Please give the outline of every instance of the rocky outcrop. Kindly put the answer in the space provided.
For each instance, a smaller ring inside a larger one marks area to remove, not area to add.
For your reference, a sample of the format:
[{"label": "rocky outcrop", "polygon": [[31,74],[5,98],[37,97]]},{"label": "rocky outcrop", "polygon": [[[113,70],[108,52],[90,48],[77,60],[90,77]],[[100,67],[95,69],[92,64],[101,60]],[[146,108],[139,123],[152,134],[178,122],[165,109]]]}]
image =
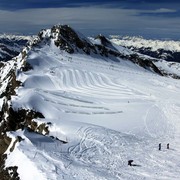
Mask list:
[{"label": "rocky outcrop", "polygon": [[44,118],[44,116],[39,112],[34,111],[32,110],[20,109],[16,111],[11,107],[5,104],[6,107],[3,107],[1,113],[1,114],[5,115],[3,114],[7,115],[3,117],[2,118],[1,132],[14,131],[19,130],[17,129],[22,129],[26,127],[31,127],[32,120],[36,118]]},{"label": "rocky outcrop", "polygon": [[[16,166],[11,166],[6,168],[5,165],[5,160],[7,159],[7,155],[3,153],[5,153],[6,149],[7,150],[11,143],[12,139],[10,138],[5,134],[0,134],[0,178],[3,180],[18,180],[20,179],[17,172],[18,167]],[[10,151],[13,151],[14,146],[15,146],[16,142],[14,142],[12,147],[11,147]]]},{"label": "rocky outcrop", "polygon": [[112,50],[113,51],[118,52],[118,51],[106,37],[102,35],[98,35],[95,39],[96,39],[100,40],[101,46],[103,46]]},{"label": "rocky outcrop", "polygon": [[20,86],[21,82],[16,80],[16,76],[14,70],[12,70],[8,73],[7,77],[9,78],[9,81],[4,92],[0,95],[1,99],[2,97],[6,97],[9,101],[11,98],[11,96],[16,94],[15,91],[16,88]]},{"label": "rocky outcrop", "polygon": [[6,161],[7,155],[5,154],[0,154],[0,174],[1,180],[20,180],[17,170],[18,168],[17,166],[13,166],[9,167],[6,168],[4,164],[5,164],[5,159]]},{"label": "rocky outcrop", "polygon": [[43,30],[38,34],[39,40],[35,40],[37,41],[33,44],[36,45],[38,45],[46,43],[46,44],[50,43],[51,38],[53,41],[54,39],[54,44],[62,50],[64,50],[69,53],[82,52],[87,53],[85,54],[95,53],[95,54],[97,53],[95,48],[93,44],[85,37],[79,33],[77,32],[69,26],[67,25],[55,25],[57,26],[53,26],[50,30]]},{"label": "rocky outcrop", "polygon": [[154,64],[152,60],[146,59],[145,59],[141,57],[137,54],[132,54],[128,56],[127,57],[127,58],[136,64],[137,64],[142,67],[146,69],[148,69],[162,76],[163,76],[163,74],[159,68]]}]

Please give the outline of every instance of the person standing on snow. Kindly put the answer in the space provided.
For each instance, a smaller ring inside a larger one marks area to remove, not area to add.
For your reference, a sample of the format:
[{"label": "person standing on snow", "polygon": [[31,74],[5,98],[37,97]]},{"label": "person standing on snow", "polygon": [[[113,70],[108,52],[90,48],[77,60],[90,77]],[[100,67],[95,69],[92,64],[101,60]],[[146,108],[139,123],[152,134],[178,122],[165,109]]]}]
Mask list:
[{"label": "person standing on snow", "polygon": [[161,143],[159,143],[159,150],[161,150]]}]

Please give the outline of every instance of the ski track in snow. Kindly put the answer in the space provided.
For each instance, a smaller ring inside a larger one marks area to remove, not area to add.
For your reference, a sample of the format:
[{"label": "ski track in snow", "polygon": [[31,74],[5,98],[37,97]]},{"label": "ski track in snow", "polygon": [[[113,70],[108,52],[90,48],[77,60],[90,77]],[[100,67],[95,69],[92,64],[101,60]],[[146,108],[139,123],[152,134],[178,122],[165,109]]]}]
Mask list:
[{"label": "ski track in snow", "polygon": [[[10,154],[7,161],[7,166],[13,163],[13,158],[18,151],[23,153],[45,179],[56,180],[54,179],[77,180],[92,180],[145,179],[162,179],[175,180],[180,176],[179,169],[180,165],[179,161],[180,149],[179,141],[180,135],[180,126],[179,119],[180,115],[179,90],[180,85],[179,81],[168,78],[161,77],[138,67],[130,62],[122,61],[118,64],[113,62],[107,62],[96,59],[75,55],[71,57],[66,54],[57,55],[44,49],[44,51],[31,54],[28,60],[34,67],[32,71],[21,73],[18,78],[23,82],[23,86],[17,90],[18,96],[13,96],[13,106],[16,108],[22,107],[27,108],[34,108],[45,114],[45,119],[39,121],[53,122],[50,128],[50,135],[61,139],[65,138],[69,143],[63,145],[59,140],[44,136],[23,131],[18,132],[25,140],[20,143],[17,147],[17,151]],[[131,167],[127,165],[128,159],[133,159],[136,166]],[[162,152],[158,151],[158,143],[162,143]],[[170,143],[170,150],[166,149],[166,143]],[[20,167],[19,170],[20,175],[23,173]],[[28,173],[29,180],[31,178],[30,172]]]}]

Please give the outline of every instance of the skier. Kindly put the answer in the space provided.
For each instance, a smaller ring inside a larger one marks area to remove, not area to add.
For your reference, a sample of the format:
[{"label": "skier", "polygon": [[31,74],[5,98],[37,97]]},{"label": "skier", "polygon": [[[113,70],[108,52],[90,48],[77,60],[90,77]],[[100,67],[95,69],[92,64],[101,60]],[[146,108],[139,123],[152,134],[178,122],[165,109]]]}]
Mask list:
[{"label": "skier", "polygon": [[161,143],[159,143],[159,150],[161,150]]},{"label": "skier", "polygon": [[167,149],[169,149],[169,142],[167,145]]},{"label": "skier", "polygon": [[132,164],[133,160],[128,160],[128,165],[131,166],[132,166]]}]

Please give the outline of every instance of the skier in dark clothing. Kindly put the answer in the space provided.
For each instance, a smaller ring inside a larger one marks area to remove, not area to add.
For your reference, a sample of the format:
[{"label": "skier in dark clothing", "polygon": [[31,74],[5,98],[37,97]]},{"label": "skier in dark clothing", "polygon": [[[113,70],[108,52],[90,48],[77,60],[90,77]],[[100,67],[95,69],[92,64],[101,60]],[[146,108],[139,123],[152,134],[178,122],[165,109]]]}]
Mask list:
[{"label": "skier in dark clothing", "polygon": [[167,145],[167,149],[169,149],[169,142]]},{"label": "skier in dark clothing", "polygon": [[131,166],[132,166],[132,164],[133,160],[128,160],[128,165]]},{"label": "skier in dark clothing", "polygon": [[161,150],[161,143],[159,143],[159,150]]}]

